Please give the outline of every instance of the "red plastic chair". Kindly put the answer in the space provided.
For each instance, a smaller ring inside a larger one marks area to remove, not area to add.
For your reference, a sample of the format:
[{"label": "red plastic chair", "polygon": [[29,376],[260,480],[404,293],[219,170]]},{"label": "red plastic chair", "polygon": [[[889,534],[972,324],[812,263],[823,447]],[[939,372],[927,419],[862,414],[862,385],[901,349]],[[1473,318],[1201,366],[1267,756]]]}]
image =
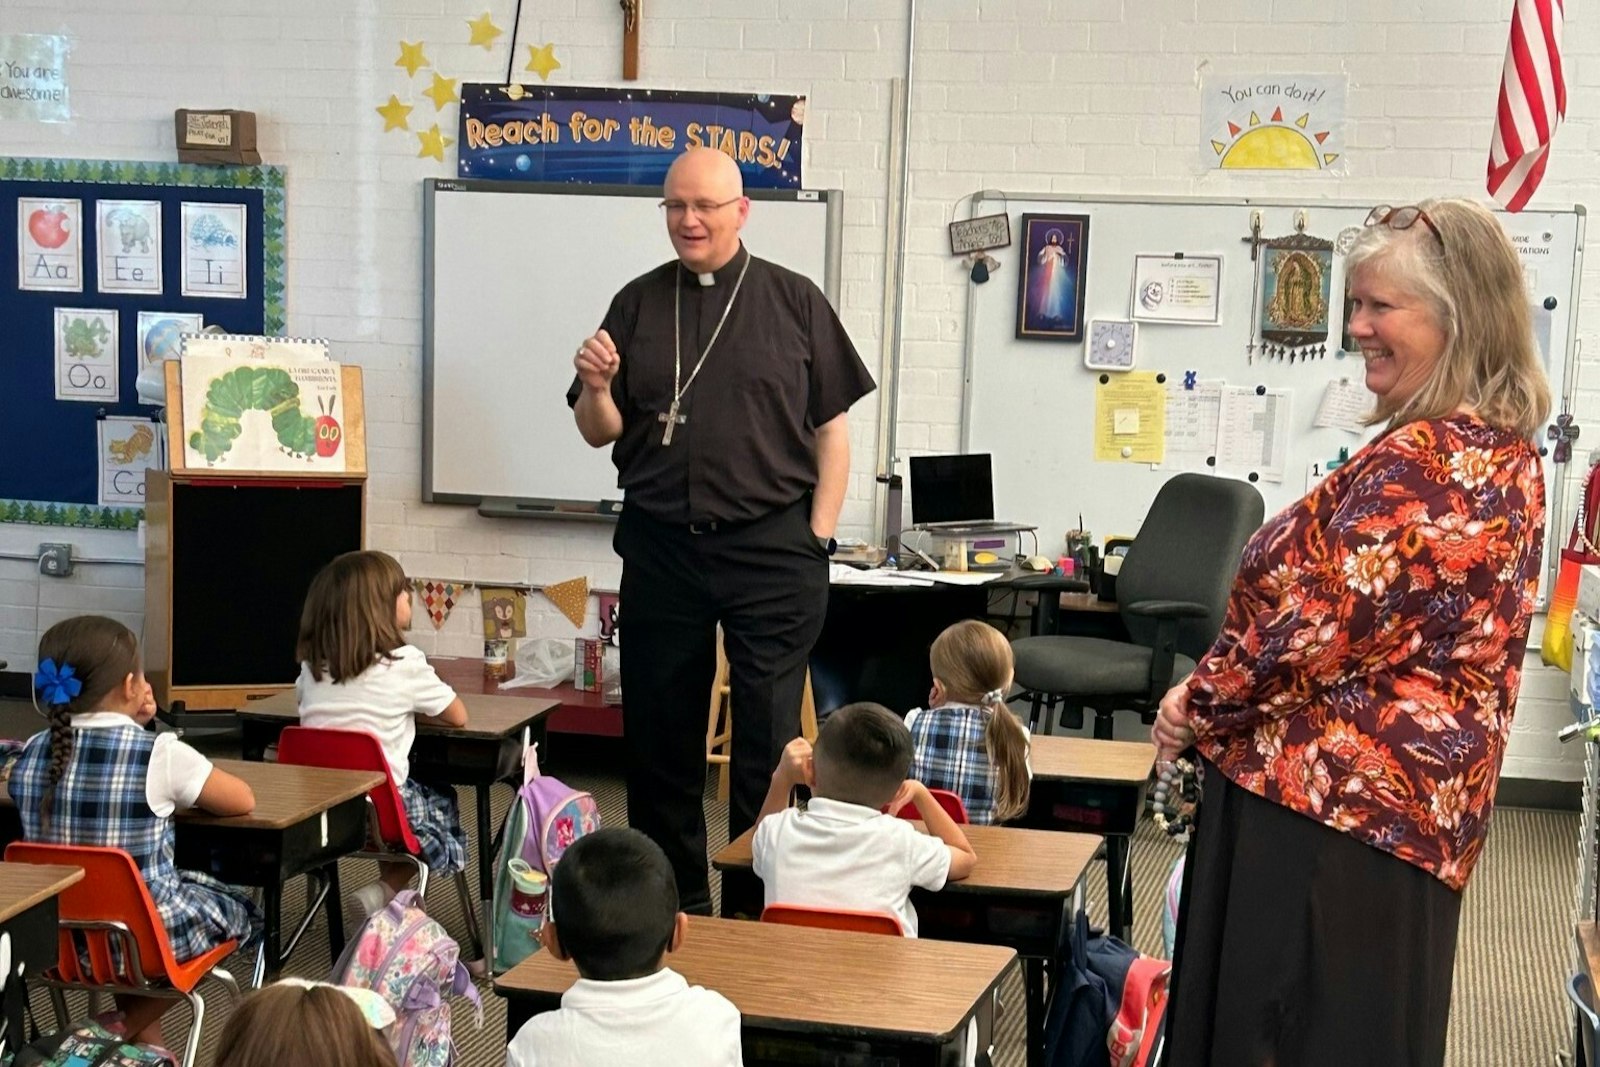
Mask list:
[{"label": "red plastic chair", "polygon": [[[195,989],[203,978],[215,976],[235,1002],[241,991],[232,975],[217,965],[239,946],[233,939],[192,960],[179,962],[174,957],[166,929],[138,868],[127,851],[111,848],[15,842],[5,849],[6,862],[82,867],[86,876],[59,895],[59,954],[57,966],[39,976],[51,989],[59,1026],[67,1026],[61,990],[74,989],[188,1000],[194,1015],[182,1063],[197,1063],[204,1017],[204,1000]],[[88,968],[80,957],[80,945],[87,951]]]},{"label": "red plastic chair", "polygon": [[898,918],[886,912],[848,909],[815,907],[791,904],[774,903],[766,905],[760,919],[766,923],[897,936],[904,936],[904,930]]},{"label": "red plastic chair", "polygon": [[[958,824],[969,824],[969,817],[961,799],[955,792],[939,789],[929,789],[930,794],[944,811]],[[908,804],[897,813],[898,817],[913,821],[921,820],[921,816],[914,805]]]},{"label": "red plastic chair", "polygon": [[[355,854],[359,857],[384,861],[409,860],[418,870],[418,898],[426,900],[430,869],[421,857],[421,847],[409,823],[400,791],[394,780],[380,740],[368,731],[290,726],[283,729],[278,740],[278,763],[325,768],[381,772],[385,780],[368,792],[369,809],[374,817],[376,848]],[[456,880],[471,936],[481,957],[485,947],[465,871],[456,872]],[[480,847],[489,847],[487,842],[480,842]]]}]

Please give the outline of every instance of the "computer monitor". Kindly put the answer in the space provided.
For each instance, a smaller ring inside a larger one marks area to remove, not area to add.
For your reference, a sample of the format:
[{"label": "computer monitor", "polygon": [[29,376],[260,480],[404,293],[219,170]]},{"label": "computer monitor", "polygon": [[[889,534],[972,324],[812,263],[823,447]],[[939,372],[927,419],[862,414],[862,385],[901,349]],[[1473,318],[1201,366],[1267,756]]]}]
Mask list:
[{"label": "computer monitor", "polygon": [[914,525],[946,523],[991,522],[995,519],[991,459],[990,453],[936,456],[916,456],[909,460],[912,518]]}]

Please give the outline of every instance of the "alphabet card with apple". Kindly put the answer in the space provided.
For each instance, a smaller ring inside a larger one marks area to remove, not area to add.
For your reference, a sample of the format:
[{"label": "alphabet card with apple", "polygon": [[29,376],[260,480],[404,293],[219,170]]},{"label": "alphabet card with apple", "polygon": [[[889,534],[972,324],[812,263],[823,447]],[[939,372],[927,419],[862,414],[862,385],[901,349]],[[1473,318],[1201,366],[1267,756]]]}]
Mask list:
[{"label": "alphabet card with apple", "polygon": [[83,246],[81,230],[82,200],[22,197],[17,200],[18,218],[19,288],[26,290],[68,292],[81,292],[83,288]]}]

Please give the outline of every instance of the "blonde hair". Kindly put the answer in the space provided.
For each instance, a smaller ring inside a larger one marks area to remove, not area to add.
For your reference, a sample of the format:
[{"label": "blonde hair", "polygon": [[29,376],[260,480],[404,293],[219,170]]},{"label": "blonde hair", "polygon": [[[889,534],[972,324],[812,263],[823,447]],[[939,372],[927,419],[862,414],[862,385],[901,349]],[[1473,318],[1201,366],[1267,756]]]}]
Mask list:
[{"label": "blonde hair", "polygon": [[1462,199],[1435,199],[1417,205],[1437,227],[1437,235],[1420,219],[1402,231],[1380,223],[1363,228],[1346,259],[1347,278],[1372,271],[1429,303],[1446,338],[1445,349],[1427,382],[1412,396],[1397,404],[1380,397],[1370,422],[1396,426],[1410,421],[1444,418],[1462,406],[1471,407],[1487,424],[1528,437],[1535,435],[1551,408],[1550,390],[1536,347],[1521,267],[1514,247],[1494,215],[1479,203]]},{"label": "blonde hair", "polygon": [[228,1021],[220,1039],[215,1061],[218,1067],[278,1067],[282,1064],[316,1064],[320,1067],[396,1067],[396,1058],[379,1031],[375,1030],[350,997],[336,987],[324,985],[273,984],[248,996]]},{"label": "blonde hair", "polygon": [[996,821],[1004,821],[1018,817],[1027,810],[1031,784],[1027,761],[1029,742],[1027,732],[1005,704],[1005,690],[1013,677],[1014,661],[1010,644],[998,630],[979,620],[964,620],[945,629],[935,640],[930,651],[931,674],[941,683],[949,700],[984,708],[990,713],[985,733],[985,751],[997,774]]},{"label": "blonde hair", "polygon": [[336,683],[355,677],[406,643],[397,621],[397,598],[410,589],[403,570],[394,558],[380,551],[356,551],[337,556],[313,578],[307,593],[299,627],[296,657],[308,665],[313,678],[320,681],[325,673]]}]

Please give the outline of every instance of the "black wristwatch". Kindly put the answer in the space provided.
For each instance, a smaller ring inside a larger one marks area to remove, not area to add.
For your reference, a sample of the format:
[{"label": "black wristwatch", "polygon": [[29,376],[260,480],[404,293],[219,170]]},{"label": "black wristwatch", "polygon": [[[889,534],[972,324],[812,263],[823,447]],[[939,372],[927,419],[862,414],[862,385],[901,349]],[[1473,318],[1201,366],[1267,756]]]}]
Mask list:
[{"label": "black wristwatch", "polygon": [[831,557],[836,553],[838,545],[836,539],[832,537],[823,537],[816,534],[816,539],[818,543],[823,549],[826,555]]}]

